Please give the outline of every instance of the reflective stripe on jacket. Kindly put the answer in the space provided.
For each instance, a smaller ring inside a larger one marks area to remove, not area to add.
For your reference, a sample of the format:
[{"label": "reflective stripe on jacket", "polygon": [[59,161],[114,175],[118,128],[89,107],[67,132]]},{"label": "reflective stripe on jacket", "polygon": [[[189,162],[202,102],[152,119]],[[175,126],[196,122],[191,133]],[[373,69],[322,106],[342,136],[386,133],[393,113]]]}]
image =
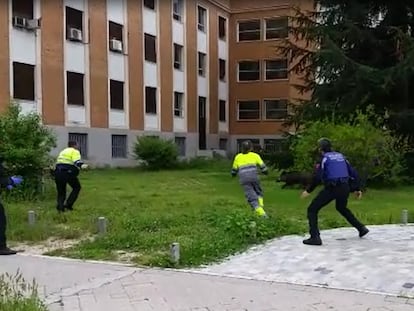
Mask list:
[{"label": "reflective stripe on jacket", "polygon": [[57,158],[56,164],[62,164],[73,165],[79,167],[82,165],[81,156],[80,151],[74,148],[69,147],[67,148],[66,148],[60,152]]},{"label": "reflective stripe on jacket", "polygon": [[232,172],[233,175],[238,174],[241,183],[248,182],[252,182],[257,180],[258,176],[257,167],[260,167],[261,171],[264,172],[268,169],[267,168],[259,154],[252,152],[246,153],[248,154],[239,153],[235,158],[233,163]]}]

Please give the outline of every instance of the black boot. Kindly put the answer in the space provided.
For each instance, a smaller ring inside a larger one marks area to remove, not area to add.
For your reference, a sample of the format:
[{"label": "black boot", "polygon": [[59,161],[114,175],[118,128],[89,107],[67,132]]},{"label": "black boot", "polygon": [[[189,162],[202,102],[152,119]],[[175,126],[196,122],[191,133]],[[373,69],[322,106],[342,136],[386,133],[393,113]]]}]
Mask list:
[{"label": "black boot", "polygon": [[303,244],[308,245],[322,245],[322,241],[319,236],[314,236],[316,237],[310,237],[309,239],[303,240]]},{"label": "black boot", "polygon": [[369,233],[368,227],[367,229],[365,226],[358,230],[359,232],[359,237],[361,238],[367,234]]},{"label": "black boot", "polygon": [[7,247],[4,247],[0,248],[0,256],[13,255],[17,254],[17,251],[11,249]]},{"label": "black boot", "polygon": [[74,210],[72,206],[66,205],[64,207],[65,210],[73,211]]}]

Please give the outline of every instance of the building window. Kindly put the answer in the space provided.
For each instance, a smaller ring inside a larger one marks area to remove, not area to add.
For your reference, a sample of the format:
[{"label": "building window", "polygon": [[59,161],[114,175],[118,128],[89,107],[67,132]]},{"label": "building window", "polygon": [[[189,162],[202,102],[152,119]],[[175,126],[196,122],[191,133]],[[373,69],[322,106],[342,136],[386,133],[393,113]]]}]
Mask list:
[{"label": "building window", "polygon": [[84,74],[72,72],[67,71],[66,76],[67,81],[66,82],[67,88],[66,92],[67,100],[67,105],[85,106],[84,105]]},{"label": "building window", "polygon": [[177,117],[183,117],[184,113],[183,104],[183,93],[178,92],[174,92],[174,116]]},{"label": "building window", "polygon": [[264,108],[265,115],[265,119],[268,120],[279,120],[284,119],[287,117],[288,113],[288,101],[284,99],[280,99],[276,100],[275,99],[273,100],[264,100],[265,110]]},{"label": "building window", "polygon": [[177,146],[178,150],[179,156],[184,157],[186,154],[186,138],[184,137],[175,137],[175,142]]},{"label": "building window", "polygon": [[269,153],[280,152],[283,150],[283,144],[284,140],[282,139],[264,139],[264,151]]},{"label": "building window", "polygon": [[146,87],[145,90],[145,112],[148,114],[157,114],[157,93],[156,95],[157,89],[153,87]]},{"label": "building window", "polygon": [[155,0],[144,0],[144,5],[147,9],[148,8],[152,10],[155,10]]},{"label": "building window", "polygon": [[259,20],[251,20],[247,21],[240,21],[238,24],[238,41],[257,41],[261,39],[261,21]]},{"label": "building window", "polygon": [[223,17],[219,16],[219,38],[223,40],[226,38],[226,19]]},{"label": "building window", "polygon": [[222,150],[227,150],[228,143],[228,139],[224,138],[220,138],[219,141],[219,149]]},{"label": "building window", "polygon": [[18,99],[31,101],[35,101],[35,87],[34,76],[35,66],[23,63],[13,62],[13,98]]},{"label": "building window", "polygon": [[287,79],[288,77],[288,63],[287,59],[284,59],[280,60],[265,60],[266,66],[265,80],[270,80]]},{"label": "building window", "polygon": [[12,0],[12,16],[15,17],[20,17],[28,19],[33,19],[34,15],[34,1],[32,0]]},{"label": "building window", "polygon": [[184,3],[183,5],[183,0],[173,0],[173,18],[178,21],[182,21],[183,13]]},{"label": "building window", "polygon": [[145,60],[151,62],[155,63],[157,62],[156,43],[156,37],[148,34],[145,34],[145,39],[144,37],[145,45]]},{"label": "building window", "polygon": [[183,46],[174,43],[174,68],[179,70],[183,70]]},{"label": "building window", "polygon": [[201,76],[205,76],[206,72],[206,54],[202,53],[203,52],[198,52],[198,74]]},{"label": "building window", "polygon": [[238,104],[238,120],[259,120],[260,118],[260,101],[258,100],[248,100],[244,101],[239,101]]},{"label": "building window", "polygon": [[68,136],[68,140],[71,141],[75,141],[77,144],[79,148],[82,158],[87,159],[88,157],[88,134],[80,133],[69,133]]},{"label": "building window", "polygon": [[83,12],[79,10],[74,9],[70,7],[66,7],[65,9],[66,17],[66,39],[68,40],[82,42],[83,40]]},{"label": "building window", "polygon": [[247,138],[243,139],[237,139],[237,151],[240,152],[242,151],[242,149],[241,147],[243,142],[249,140],[252,142],[254,151],[256,152],[260,151],[261,147],[260,146],[260,140],[258,139],[252,139]]},{"label": "building window", "polygon": [[268,19],[265,22],[266,28],[266,32],[265,32],[267,40],[272,39],[279,39],[288,37],[288,18],[286,17],[280,17],[276,18]]},{"label": "building window", "polygon": [[259,81],[260,79],[260,62],[258,61],[240,61],[238,65],[238,81]]},{"label": "building window", "polygon": [[127,135],[112,135],[111,139],[112,141],[112,158],[127,158]]},{"label": "building window", "polygon": [[111,51],[122,53],[123,51],[123,26],[119,24],[109,21],[109,47]]},{"label": "building window", "polygon": [[206,30],[207,14],[207,10],[204,8],[200,6],[198,6],[198,29],[203,32],[207,31]]},{"label": "building window", "polygon": [[114,80],[110,80],[110,108],[113,109],[120,110],[124,110],[124,82]]},{"label": "building window", "polygon": [[219,121],[224,122],[226,121],[226,101],[224,100],[219,100]]},{"label": "building window", "polygon": [[226,77],[226,61],[222,59],[219,59],[219,77],[221,81],[224,81]]}]

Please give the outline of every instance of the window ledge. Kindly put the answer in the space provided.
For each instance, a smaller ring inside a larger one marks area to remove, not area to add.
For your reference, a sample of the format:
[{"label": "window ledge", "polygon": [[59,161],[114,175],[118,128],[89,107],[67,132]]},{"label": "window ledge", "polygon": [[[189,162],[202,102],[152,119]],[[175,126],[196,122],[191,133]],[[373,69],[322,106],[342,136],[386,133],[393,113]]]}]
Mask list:
[{"label": "window ledge", "polygon": [[272,82],[288,82],[291,80],[288,78],[284,78],[282,79],[278,79],[266,80],[266,79],[262,81],[265,82],[269,82],[267,83]]}]

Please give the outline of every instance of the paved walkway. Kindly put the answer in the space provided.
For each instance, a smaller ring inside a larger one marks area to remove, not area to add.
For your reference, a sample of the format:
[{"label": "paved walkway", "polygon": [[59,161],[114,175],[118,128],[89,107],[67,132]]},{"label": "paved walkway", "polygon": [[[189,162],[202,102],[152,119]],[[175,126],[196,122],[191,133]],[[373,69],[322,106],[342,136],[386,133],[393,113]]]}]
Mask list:
[{"label": "paved walkway", "polygon": [[403,226],[397,225],[389,225],[385,226],[369,226],[370,233],[360,240],[355,229],[351,228],[341,228],[322,232],[323,246],[307,246],[302,244],[303,237],[297,236],[286,236],[263,245],[253,248],[247,252],[237,256],[233,256],[223,263],[196,270],[205,273],[240,277],[258,280],[285,282],[310,285],[321,285],[333,288],[348,289],[414,297],[414,225]]},{"label": "paved walkway", "polygon": [[[306,247],[301,245],[301,238],[295,236],[278,239],[241,255],[235,256],[224,263],[189,272],[168,270],[140,269],[119,265],[87,262],[22,254],[17,256],[0,258],[0,273],[7,272],[14,274],[19,268],[27,279],[35,278],[41,286],[40,290],[51,311],[147,311],[188,311],[192,310],[205,311],[244,310],[257,311],[296,310],[300,311],[315,310],[338,310],[343,311],[390,310],[397,311],[414,310],[414,300],[407,297],[413,295],[414,279],[414,226],[371,227],[371,234],[365,239],[357,239],[353,230],[343,229],[323,232],[324,247]],[[325,287],[352,288],[359,291],[334,289]],[[326,286],[306,286],[302,284],[319,284]],[[376,295],[366,291],[382,292]],[[296,284],[280,283],[291,282]]]}]

